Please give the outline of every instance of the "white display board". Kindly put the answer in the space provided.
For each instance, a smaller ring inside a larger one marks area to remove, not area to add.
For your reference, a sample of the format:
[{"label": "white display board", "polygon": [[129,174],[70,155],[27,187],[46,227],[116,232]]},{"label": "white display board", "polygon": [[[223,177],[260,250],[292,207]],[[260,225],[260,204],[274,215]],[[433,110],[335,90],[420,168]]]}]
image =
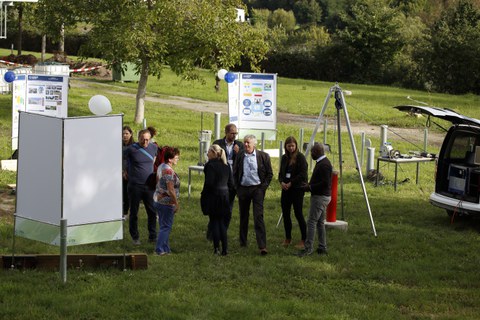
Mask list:
[{"label": "white display board", "polygon": [[13,82],[12,103],[12,150],[17,149],[18,143],[18,112],[23,111],[58,117],[66,118],[68,111],[68,76],[60,75],[17,74]]},{"label": "white display board", "polygon": [[20,111],[19,124],[19,144],[17,178],[17,196],[15,222],[15,234],[30,239],[60,246],[60,220],[67,219],[67,246],[122,239],[122,145],[121,141],[122,115],[98,117],[59,118]]},{"label": "white display board", "polygon": [[255,134],[259,139],[262,133],[263,133],[266,140],[276,140],[277,106],[277,78],[276,74],[242,73],[235,73],[235,80],[228,85],[229,121],[237,125],[241,137],[247,134]]}]

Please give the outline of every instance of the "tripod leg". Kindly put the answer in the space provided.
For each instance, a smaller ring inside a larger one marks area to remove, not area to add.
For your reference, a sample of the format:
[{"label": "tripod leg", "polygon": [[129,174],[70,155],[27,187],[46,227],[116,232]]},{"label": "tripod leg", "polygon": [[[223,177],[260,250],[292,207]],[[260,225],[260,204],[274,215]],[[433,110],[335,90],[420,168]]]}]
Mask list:
[{"label": "tripod leg", "polygon": [[374,235],[376,237],[377,235],[373,218],[370,206],[362,173],[360,164],[358,159],[358,155],[356,149],[350,124],[348,113],[345,102],[345,99],[342,90],[337,85],[336,90],[338,90],[340,94],[341,101],[345,115],[345,118],[351,144],[358,173],[359,173],[361,184],[369,215]]},{"label": "tripod leg", "polygon": [[332,92],[335,88],[336,87],[331,87],[333,88],[330,88],[328,93],[325,99],[325,101],[317,119],[316,125],[312,134],[310,138],[309,143],[305,152],[305,155],[309,156],[309,152],[313,145],[315,138],[316,135],[320,126],[323,121],[323,117],[332,93]]}]

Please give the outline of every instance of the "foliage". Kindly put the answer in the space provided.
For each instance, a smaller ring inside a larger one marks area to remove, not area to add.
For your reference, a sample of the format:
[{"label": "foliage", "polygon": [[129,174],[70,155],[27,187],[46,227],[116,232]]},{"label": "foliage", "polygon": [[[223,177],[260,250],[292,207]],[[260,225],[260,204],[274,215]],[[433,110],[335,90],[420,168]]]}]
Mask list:
[{"label": "foliage", "polygon": [[462,93],[471,92],[476,94],[480,94],[480,57],[478,53],[480,52],[480,9],[476,9],[469,1],[462,0],[454,7],[446,11],[434,26],[431,35],[431,46],[425,53],[429,58],[425,60],[425,73],[432,82],[435,89],[443,92],[456,93]]},{"label": "foliage", "polygon": [[270,14],[271,16],[271,11],[267,9],[252,9],[251,18],[251,23],[257,28],[264,28],[268,27],[268,22]]},{"label": "foliage", "polygon": [[25,18],[29,21],[27,29],[31,32],[40,35],[46,34],[53,42],[58,43],[61,39],[61,29],[65,28],[66,30],[74,28],[79,21],[79,17],[75,10],[75,6],[72,7],[71,0],[39,0],[38,3],[32,3],[25,7]]},{"label": "foliage", "polygon": [[293,7],[293,10],[295,14],[296,19],[299,24],[307,24],[305,25],[321,23],[322,17],[322,10],[320,6],[316,0],[299,0],[301,1],[296,1]]},{"label": "foliage", "polygon": [[283,9],[278,9],[274,11],[273,11],[269,17],[268,24],[269,28],[279,27],[285,29],[287,32],[292,31],[295,29],[296,23],[295,17],[293,11],[287,11]]},{"label": "foliage", "polygon": [[341,15],[343,25],[342,29],[337,31],[336,37],[348,50],[352,54],[350,57],[354,75],[353,79],[348,79],[358,82],[374,82],[392,61],[395,55],[401,50],[403,43],[400,31],[401,24],[399,12],[385,6],[382,0],[363,0],[356,1],[348,11]]},{"label": "foliage", "polygon": [[235,0],[193,1],[184,0],[168,1],[153,1],[105,0],[90,7],[88,5],[81,7],[92,27],[88,49],[83,50],[83,55],[98,54],[108,61],[117,63],[130,62],[135,63],[140,74],[137,98],[137,110],[134,121],[139,124],[144,116],[145,91],[149,75],[160,76],[164,65],[168,64],[171,69],[190,78],[198,77],[194,67],[199,66],[216,71],[221,68],[229,68],[240,62],[241,58],[250,62],[251,68],[255,69],[257,63],[263,56],[267,48],[263,40],[263,35],[259,29],[252,29],[248,24],[235,22],[236,14],[235,8],[242,4]]}]

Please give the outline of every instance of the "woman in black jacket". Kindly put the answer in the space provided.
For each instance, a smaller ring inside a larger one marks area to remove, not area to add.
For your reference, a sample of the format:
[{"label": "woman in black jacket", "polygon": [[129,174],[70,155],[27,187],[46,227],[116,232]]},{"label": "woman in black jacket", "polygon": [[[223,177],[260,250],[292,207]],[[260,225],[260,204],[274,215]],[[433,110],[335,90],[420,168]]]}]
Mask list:
[{"label": "woman in black jacket", "polygon": [[222,245],[221,255],[227,255],[228,251],[227,242],[227,230],[224,221],[224,217],[228,215],[230,210],[229,201],[229,190],[233,190],[233,180],[231,171],[226,160],[225,152],[218,144],[213,144],[209,149],[207,154],[209,161],[205,164],[204,171],[205,179],[201,197],[202,210],[204,214],[209,216],[213,239],[214,249],[214,254],[220,255],[220,241]]},{"label": "woman in black jacket", "polygon": [[290,215],[293,204],[294,213],[299,225],[301,233],[301,240],[296,247],[300,249],[304,249],[304,244],[306,237],[306,223],[303,214],[303,207],[304,191],[302,187],[307,181],[308,177],[307,172],[308,165],[305,157],[298,149],[297,140],[291,136],[285,140],[285,153],[282,157],[278,179],[282,187],[281,200],[282,214],[284,222],[285,234],[285,239],[282,245],[286,247],[291,243],[292,220]]}]

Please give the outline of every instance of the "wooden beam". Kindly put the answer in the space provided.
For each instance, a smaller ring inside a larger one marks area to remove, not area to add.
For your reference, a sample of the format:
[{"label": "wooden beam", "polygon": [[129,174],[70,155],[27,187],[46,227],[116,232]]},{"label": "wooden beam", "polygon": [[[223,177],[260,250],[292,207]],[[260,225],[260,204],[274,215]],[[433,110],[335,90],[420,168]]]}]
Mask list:
[{"label": "wooden beam", "polygon": [[[121,254],[71,254],[67,255],[67,268],[74,269],[88,269],[97,268],[108,269],[112,268],[121,270],[126,269],[136,270],[139,269],[147,269],[148,265],[147,254],[131,253],[126,253],[125,255]],[[60,255],[42,254],[34,254],[32,255],[16,255],[13,257],[10,255],[6,255],[0,256],[0,264],[4,269],[8,269],[12,268],[12,260],[14,269],[36,269],[57,270],[59,269]]]}]

